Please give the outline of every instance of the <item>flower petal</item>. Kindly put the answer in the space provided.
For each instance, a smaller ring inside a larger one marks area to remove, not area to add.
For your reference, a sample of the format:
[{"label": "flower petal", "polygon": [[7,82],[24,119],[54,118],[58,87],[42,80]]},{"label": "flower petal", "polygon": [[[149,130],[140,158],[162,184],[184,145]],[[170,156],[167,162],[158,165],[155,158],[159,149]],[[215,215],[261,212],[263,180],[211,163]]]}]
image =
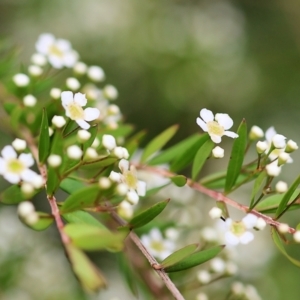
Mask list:
[{"label": "flower petal", "polygon": [[8,181],[13,184],[19,183],[20,181],[20,176],[17,174],[11,173],[7,173],[2,176]]},{"label": "flower petal", "polygon": [[204,108],[204,109],[201,110],[200,113],[201,118],[206,122],[212,121],[214,120],[214,116],[212,112],[212,111],[209,110]]},{"label": "flower petal", "polygon": [[6,171],[6,164],[5,160],[1,157],[0,158],[0,173],[1,175],[5,173]]},{"label": "flower petal", "polygon": [[269,128],[268,128],[265,134],[266,139],[269,144],[271,144],[273,136],[277,134],[277,132],[276,132],[274,127],[273,126]]},{"label": "flower petal", "polygon": [[74,121],[76,121],[76,122],[81,128],[86,130],[90,128],[90,124],[88,124],[85,120],[79,119]]},{"label": "flower petal", "polygon": [[96,108],[86,108],[84,111],[84,119],[87,121],[91,121],[95,120],[99,117],[100,113],[100,111]]},{"label": "flower petal", "polygon": [[239,244],[239,240],[237,236],[236,236],[231,232],[229,231],[225,233],[225,240],[226,244],[233,245],[235,245]]},{"label": "flower petal", "polygon": [[123,173],[125,172],[123,171],[128,171],[129,169],[129,161],[125,159],[121,159],[118,166],[119,166],[119,168],[122,172]]},{"label": "flower petal", "polygon": [[201,119],[198,117],[196,121],[199,126],[201,127],[203,131],[207,132],[208,130],[207,124]]},{"label": "flower petal", "polygon": [[20,175],[21,179],[27,182],[32,183],[34,180],[36,176],[37,176],[39,175],[35,172],[29,169],[25,169]]},{"label": "flower petal", "polygon": [[13,147],[10,145],[5,146],[2,150],[1,153],[5,161],[6,160],[14,158],[17,158],[17,154]]},{"label": "flower petal", "polygon": [[250,213],[246,215],[242,220],[242,221],[246,227],[248,229],[253,228],[256,224],[258,217]]},{"label": "flower petal", "polygon": [[239,135],[231,131],[224,131],[223,135],[233,138],[237,138]]},{"label": "flower petal", "polygon": [[244,244],[248,244],[250,242],[254,239],[254,237],[253,233],[252,233],[248,231],[247,231],[241,236],[240,237],[240,243]]},{"label": "flower petal", "polygon": [[74,102],[80,105],[81,106],[85,106],[87,104],[87,100],[85,94],[80,93],[76,93],[74,97]]},{"label": "flower petal", "polygon": [[146,192],[146,183],[143,181],[138,181],[137,186],[137,192],[139,196],[145,196]]},{"label": "flower petal", "polygon": [[67,106],[74,101],[73,97],[73,93],[70,91],[65,91],[61,93],[61,96],[62,106],[66,109]]},{"label": "flower petal", "polygon": [[212,141],[215,143],[220,143],[221,141],[221,136],[217,135],[213,135],[209,133],[210,136]]},{"label": "flower petal", "polygon": [[34,160],[31,153],[24,153],[20,154],[20,155],[18,159],[27,167],[29,167],[33,166],[34,162]]},{"label": "flower petal", "polygon": [[233,121],[228,114],[221,113],[217,113],[215,117],[215,120],[226,130],[232,127],[233,123]]}]

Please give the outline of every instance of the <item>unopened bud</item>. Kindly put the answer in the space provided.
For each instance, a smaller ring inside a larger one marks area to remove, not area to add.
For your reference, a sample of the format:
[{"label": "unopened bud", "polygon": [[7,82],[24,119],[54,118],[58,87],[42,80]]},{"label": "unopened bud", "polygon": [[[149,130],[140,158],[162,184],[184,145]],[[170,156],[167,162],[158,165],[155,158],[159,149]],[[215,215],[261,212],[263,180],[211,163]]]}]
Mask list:
[{"label": "unopened bud", "polygon": [[249,139],[252,140],[256,140],[263,137],[264,135],[264,134],[263,130],[259,127],[255,125],[253,125],[249,133]]}]

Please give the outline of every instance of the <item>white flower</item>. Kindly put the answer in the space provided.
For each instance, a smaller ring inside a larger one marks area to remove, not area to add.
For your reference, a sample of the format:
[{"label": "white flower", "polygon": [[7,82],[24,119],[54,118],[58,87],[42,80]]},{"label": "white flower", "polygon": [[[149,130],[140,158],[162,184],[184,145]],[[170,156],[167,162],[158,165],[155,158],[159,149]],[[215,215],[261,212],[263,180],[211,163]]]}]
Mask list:
[{"label": "white flower", "polygon": [[78,60],[78,56],[77,52],[73,50],[71,45],[69,41],[62,39],[57,39],[51,34],[41,34],[38,39],[35,46],[38,53],[42,54],[47,57],[49,62],[52,66],[54,68],[60,69],[64,67],[73,67]]},{"label": "white flower", "polygon": [[17,158],[17,154],[12,146],[9,145],[4,147],[2,151],[1,150],[2,157],[0,157],[0,174],[8,181],[13,184],[19,183],[22,180],[28,182],[32,182],[37,175],[35,172],[29,169],[34,163],[33,157],[32,157],[31,153],[26,153],[28,154],[22,153]]},{"label": "white flower", "polygon": [[263,130],[259,127],[255,125],[250,129],[249,136],[250,140],[256,140],[263,137],[264,135],[264,134]]},{"label": "white flower", "polygon": [[66,116],[73,120],[83,129],[90,129],[90,125],[86,122],[95,120],[99,117],[100,113],[100,111],[96,108],[87,108],[84,110],[81,108],[87,104],[87,100],[84,94],[80,93],[76,93],[73,98],[73,93],[70,91],[65,91],[61,93],[61,96],[62,104],[66,111]]},{"label": "white flower", "polygon": [[163,260],[173,252],[175,248],[175,244],[171,241],[163,239],[162,235],[159,229],[155,228],[153,228],[149,233],[148,235],[142,235],[141,237],[141,241],[143,244],[152,255],[161,260]]},{"label": "white flower", "polygon": [[26,95],[23,99],[23,102],[25,106],[30,107],[31,107],[35,106],[37,101],[36,97],[32,96],[34,95],[28,94],[30,95]]},{"label": "white flower", "polygon": [[18,138],[16,138],[12,143],[13,148],[17,151],[21,151],[25,150],[27,145],[26,141]]},{"label": "white flower", "polygon": [[282,149],[285,148],[286,144],[286,137],[280,134],[275,134],[272,138],[272,142],[274,147],[278,149]]},{"label": "white flower", "polygon": [[102,68],[98,66],[91,66],[88,68],[87,75],[92,81],[99,82],[104,80],[105,78],[105,74]]},{"label": "white flower", "polygon": [[200,116],[201,118],[198,117],[196,121],[198,125],[202,128],[203,131],[208,132],[211,138],[214,143],[220,143],[221,141],[221,137],[224,135],[228,136],[232,138],[237,138],[238,134],[226,130],[231,128],[233,124],[233,120],[230,118],[228,114],[218,113],[214,116],[211,110],[203,109],[200,112]]},{"label": "white flower", "polygon": [[129,161],[125,160],[126,159],[121,159],[119,163],[119,167],[122,173],[119,173],[112,171],[109,177],[112,181],[124,184],[127,186],[128,190],[126,196],[127,199],[130,203],[135,204],[139,201],[139,196],[145,196],[146,192],[146,183],[137,179],[137,176],[135,167],[131,165],[129,168]]},{"label": "white flower", "polygon": [[13,76],[13,80],[16,86],[20,87],[24,87],[28,86],[28,85],[30,81],[29,77],[25,74],[19,73]]},{"label": "white flower", "polygon": [[247,244],[253,240],[254,236],[252,232],[246,230],[248,229],[252,229],[256,224],[258,218],[252,214],[248,214],[240,221],[234,221],[230,218],[226,219],[225,223],[228,230],[225,234],[225,240],[226,244],[231,245],[236,245],[240,243],[243,244]]},{"label": "white flower", "polygon": [[217,146],[212,150],[212,154],[214,158],[223,158],[224,156],[224,149],[218,146]]}]

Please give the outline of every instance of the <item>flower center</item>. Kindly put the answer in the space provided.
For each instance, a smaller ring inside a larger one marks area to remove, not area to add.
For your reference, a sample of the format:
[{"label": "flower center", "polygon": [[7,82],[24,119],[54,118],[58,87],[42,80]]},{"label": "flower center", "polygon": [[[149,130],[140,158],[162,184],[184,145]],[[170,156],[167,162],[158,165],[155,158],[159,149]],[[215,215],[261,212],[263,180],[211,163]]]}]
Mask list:
[{"label": "flower center", "polygon": [[124,180],[128,187],[132,189],[136,190],[137,186],[137,181],[138,181],[136,176],[134,170],[129,170],[131,171],[126,171],[123,173],[124,177]]},{"label": "flower center", "polygon": [[74,103],[72,103],[68,105],[68,109],[70,117],[70,119],[75,120],[84,119],[84,112],[81,106],[73,102]]},{"label": "flower center", "polygon": [[231,227],[230,229],[233,234],[237,236],[240,236],[244,234],[246,230],[245,224],[241,221],[235,221],[237,222],[232,222]]},{"label": "flower center", "polygon": [[25,169],[25,167],[23,163],[19,160],[15,158],[14,158],[10,160],[9,160],[7,164],[8,171],[12,173],[19,174]]},{"label": "flower center", "polygon": [[219,136],[223,136],[224,133],[224,129],[218,122],[214,121],[209,121],[211,122],[207,122],[208,132],[211,134]]},{"label": "flower center", "polygon": [[63,57],[63,52],[55,45],[51,45],[49,49],[49,52],[53,55],[60,57],[60,58]]},{"label": "flower center", "polygon": [[156,252],[160,252],[164,251],[165,248],[162,242],[160,241],[151,241],[150,247],[154,250],[158,251]]}]

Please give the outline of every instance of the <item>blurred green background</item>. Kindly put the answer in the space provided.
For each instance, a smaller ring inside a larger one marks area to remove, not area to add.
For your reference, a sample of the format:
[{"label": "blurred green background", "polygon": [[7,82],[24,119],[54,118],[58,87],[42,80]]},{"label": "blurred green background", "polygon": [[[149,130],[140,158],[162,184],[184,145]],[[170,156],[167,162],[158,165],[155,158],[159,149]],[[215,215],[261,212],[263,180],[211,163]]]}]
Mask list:
[{"label": "blurred green background", "polygon": [[[299,135],[300,85],[300,6],[297,0],[249,1],[151,0],[146,1],[130,0],[50,0],[0,0],[0,36],[11,39],[21,49],[19,63],[27,64],[31,55],[35,50],[34,45],[37,38],[41,33],[50,32],[58,37],[68,39],[79,53],[83,62],[101,66],[106,72],[107,82],[117,86],[120,95],[118,103],[127,121],[134,124],[137,129],[147,129],[149,139],[174,123],[181,124],[177,140],[200,130],[195,122],[201,108],[207,108],[217,112],[227,113],[235,120],[234,131],[243,117],[250,125],[258,125],[265,130],[273,124],[278,132],[300,143]],[[279,256],[272,259],[270,264],[266,265],[257,281],[261,281],[257,287],[265,299],[286,299],[295,300],[300,298],[299,282],[299,270]],[[290,182],[299,172],[299,154],[294,153],[294,164],[286,167],[282,179]],[[58,299],[56,298],[30,298],[11,296],[2,297],[0,288],[0,299]],[[276,293],[270,297],[263,283],[272,289],[276,287]],[[7,278],[7,272],[1,263],[0,278]],[[299,222],[299,213],[294,213],[292,224]],[[299,256],[299,248],[294,247],[294,255]],[[67,296],[63,299],[75,299],[75,291],[73,296]],[[100,296],[96,299],[111,299],[107,296]],[[2,222],[2,232],[8,226]],[[7,263],[9,272],[14,265]],[[58,287],[64,282],[57,282]],[[54,243],[60,243],[54,239]]]}]

